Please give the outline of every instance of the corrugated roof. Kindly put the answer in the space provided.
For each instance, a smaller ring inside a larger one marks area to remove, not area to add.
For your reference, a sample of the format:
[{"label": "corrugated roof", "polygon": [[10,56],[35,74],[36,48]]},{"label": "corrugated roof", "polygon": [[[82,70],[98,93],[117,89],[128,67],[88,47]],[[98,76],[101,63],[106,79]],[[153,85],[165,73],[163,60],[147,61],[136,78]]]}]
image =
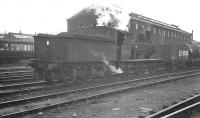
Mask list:
[{"label": "corrugated roof", "polygon": [[[0,36],[1,41],[7,41],[13,43],[18,43],[16,42],[25,43],[33,43],[34,41],[34,37],[33,36],[28,34],[14,33],[6,33],[8,34],[3,34],[1,35]],[[1,38],[2,35],[3,35],[3,38]]]},{"label": "corrugated roof", "polygon": [[17,38],[23,39],[21,38],[33,38],[33,36],[31,36],[20,34],[15,34],[13,35]]}]

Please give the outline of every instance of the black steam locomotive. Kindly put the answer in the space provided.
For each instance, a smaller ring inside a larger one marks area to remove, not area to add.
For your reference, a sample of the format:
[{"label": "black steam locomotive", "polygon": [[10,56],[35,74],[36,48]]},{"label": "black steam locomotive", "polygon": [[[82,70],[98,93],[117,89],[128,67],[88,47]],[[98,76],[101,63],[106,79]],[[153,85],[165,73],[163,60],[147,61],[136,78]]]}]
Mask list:
[{"label": "black steam locomotive", "polygon": [[96,76],[103,76],[112,74],[129,72],[136,73],[151,73],[162,68],[169,69],[190,68],[188,67],[200,66],[199,55],[199,48],[198,44],[193,43],[192,34],[180,29],[176,25],[171,25],[132,13],[130,14],[129,31],[123,31],[105,26],[99,26],[88,28],[81,28],[77,30],[81,33],[74,32],[62,33],[56,35],[40,34],[34,37],[35,52],[35,61],[34,66],[39,73],[39,75],[45,78],[49,83],[54,79],[58,79],[67,83],[71,83],[78,79],[87,79]]}]

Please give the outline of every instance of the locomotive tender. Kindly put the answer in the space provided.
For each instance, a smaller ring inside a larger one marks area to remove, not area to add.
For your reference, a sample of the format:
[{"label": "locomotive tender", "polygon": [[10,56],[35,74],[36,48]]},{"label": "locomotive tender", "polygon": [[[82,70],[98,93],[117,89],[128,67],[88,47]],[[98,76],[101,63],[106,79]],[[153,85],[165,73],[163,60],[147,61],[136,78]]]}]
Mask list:
[{"label": "locomotive tender", "polygon": [[200,65],[199,60],[199,49],[198,45],[191,43],[192,39],[192,34],[180,29],[176,25],[171,25],[136,14],[130,13],[129,29],[128,32],[104,26],[81,28],[74,30],[74,32],[62,33],[56,35],[40,34],[34,37],[35,51],[35,57],[36,61],[35,66],[42,77],[43,76],[48,82],[52,82],[52,77],[68,83],[72,83],[77,79],[89,79],[92,77],[109,75],[115,73],[129,72],[140,73],[151,73],[156,70],[164,68],[168,69],[192,67],[196,65]]}]

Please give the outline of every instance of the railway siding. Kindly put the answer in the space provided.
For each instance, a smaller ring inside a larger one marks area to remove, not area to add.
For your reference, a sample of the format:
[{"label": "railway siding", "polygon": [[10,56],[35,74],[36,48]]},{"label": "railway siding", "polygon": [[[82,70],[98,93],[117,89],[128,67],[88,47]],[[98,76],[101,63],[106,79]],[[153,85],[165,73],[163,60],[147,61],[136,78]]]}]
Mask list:
[{"label": "railway siding", "polygon": [[[104,88],[101,89],[104,91],[102,91],[98,89],[98,91],[95,89],[93,90],[93,87],[89,92],[89,94],[87,91],[86,93],[84,92],[79,95],[78,94],[77,98],[75,93],[73,100],[70,96],[68,97],[72,99],[70,99],[67,101],[62,102],[62,99],[56,100],[55,103],[50,105],[50,103],[46,104],[46,102],[42,103],[39,103],[39,105],[42,104],[44,108],[43,109],[50,109],[47,107],[56,107],[60,105],[64,105],[70,103],[72,103],[84,100],[98,98],[98,97],[110,95],[114,93],[119,93],[124,92],[131,89],[137,88],[141,88],[146,87],[150,85],[153,85],[165,82],[168,82],[169,80],[168,81],[169,77],[168,79],[167,79],[162,80],[161,78],[161,82],[158,78],[159,82],[156,80],[150,82],[150,84],[148,80],[148,83],[143,83],[143,82],[138,85],[132,84],[135,86],[125,86],[121,88],[120,87],[116,87],[112,88],[114,87],[112,86],[109,91],[109,88],[108,90]],[[185,76],[177,76],[176,78],[176,76],[171,78],[169,79],[176,80],[179,78],[185,78]],[[26,112],[28,113],[32,112],[36,110],[35,107],[32,110],[31,108],[29,112]],[[94,94],[90,93],[92,90],[96,93]],[[195,76],[200,73],[195,73],[197,74],[193,74],[193,76]],[[42,108],[39,107],[38,109],[42,109]],[[28,107],[30,106],[32,105],[28,105]],[[61,103],[57,102],[60,101]],[[128,82],[127,80],[126,84]],[[118,84],[121,85],[121,84],[122,83]],[[26,106],[23,107],[26,108]],[[7,104],[3,105],[4,106]],[[117,83],[116,85],[118,85]],[[80,91],[82,91],[81,89]],[[99,93],[97,92],[99,91]],[[2,117],[4,117],[3,115]],[[81,96],[83,97],[80,97]]]},{"label": "railway siding", "polygon": [[[60,107],[47,112],[43,112],[42,117],[63,117],[73,117],[71,116],[76,113],[77,117],[84,117],[109,118],[143,118],[149,115],[151,111],[157,112],[163,109],[163,107],[168,107],[173,105],[174,103],[182,101],[182,99],[186,99],[200,92],[200,82],[199,77],[196,77],[192,79],[185,79],[181,81],[169,83],[161,85],[149,87],[148,89],[144,89],[142,88],[133,92],[124,93],[116,95],[105,97],[107,98],[98,98],[94,100],[88,101],[90,102],[85,102],[78,104],[68,105],[64,107]],[[30,116],[30,118],[34,117],[39,115],[40,114],[35,114]]]}]

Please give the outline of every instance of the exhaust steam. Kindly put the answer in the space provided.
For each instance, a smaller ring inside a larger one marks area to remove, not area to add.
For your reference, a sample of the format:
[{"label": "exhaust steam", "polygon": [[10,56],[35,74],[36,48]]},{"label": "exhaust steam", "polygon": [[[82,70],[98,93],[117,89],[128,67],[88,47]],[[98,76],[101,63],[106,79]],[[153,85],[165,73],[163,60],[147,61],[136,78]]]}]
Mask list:
[{"label": "exhaust steam", "polygon": [[96,57],[100,57],[101,58],[103,63],[108,67],[111,72],[115,74],[119,74],[123,73],[123,70],[120,68],[116,68],[114,65],[110,64],[106,57],[104,53],[100,52],[92,51],[90,52]]},{"label": "exhaust steam", "polygon": [[127,28],[130,18],[128,14],[128,12],[123,11],[122,8],[116,7],[118,6],[110,5],[99,5],[95,4],[93,5],[87,9],[89,10],[93,10],[95,14],[97,17],[97,25],[100,26],[107,26],[122,30],[126,30],[127,32],[128,28],[128,26]]}]

